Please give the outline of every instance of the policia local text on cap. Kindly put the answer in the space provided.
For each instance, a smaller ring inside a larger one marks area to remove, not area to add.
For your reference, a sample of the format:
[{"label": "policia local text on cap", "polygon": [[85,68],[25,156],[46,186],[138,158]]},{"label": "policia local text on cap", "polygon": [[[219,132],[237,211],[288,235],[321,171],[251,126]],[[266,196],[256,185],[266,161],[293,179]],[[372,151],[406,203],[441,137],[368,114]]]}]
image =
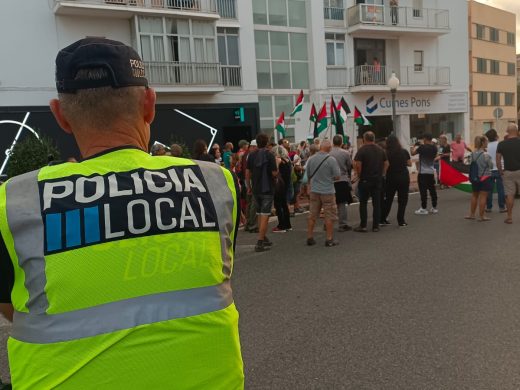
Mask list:
[{"label": "policia local text on cap", "polygon": [[224,389],[243,389],[243,371],[238,332],[238,314],[233,301],[230,279],[232,273],[238,211],[236,183],[231,173],[215,164],[165,156],[153,157],[147,153],[156,100],[155,92],[148,86],[142,61],[133,49],[119,42],[103,39],[83,39],[59,51],[56,60],[56,82],[59,98],[50,102],[52,112],[65,132],[73,134],[84,158],[82,162],[51,166],[13,178],[0,188],[0,300],[3,313],[9,318],[14,310],[12,335],[7,345],[13,386],[17,389]]}]

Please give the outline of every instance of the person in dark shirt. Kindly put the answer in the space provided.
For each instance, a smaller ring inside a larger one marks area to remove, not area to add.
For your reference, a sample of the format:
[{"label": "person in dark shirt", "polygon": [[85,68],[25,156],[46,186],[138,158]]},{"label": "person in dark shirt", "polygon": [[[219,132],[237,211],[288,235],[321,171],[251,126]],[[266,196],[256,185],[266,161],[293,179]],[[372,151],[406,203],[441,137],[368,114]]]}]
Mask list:
[{"label": "person in dark shirt", "polygon": [[[497,147],[496,158],[496,164],[499,172],[503,179],[506,197],[507,217],[504,223],[511,224],[512,222],[512,212],[514,204],[514,199],[517,189],[520,188],[520,139],[517,125],[513,123],[508,125],[507,132],[507,139],[499,143]],[[502,158],[504,164],[502,164]]]},{"label": "person in dark shirt", "polygon": [[195,160],[213,162],[214,158],[210,155],[208,154],[208,150],[207,145],[205,141],[201,139],[199,139],[195,141],[193,149],[192,158]]},{"label": "person in dark shirt", "polygon": [[388,169],[388,163],[386,155],[383,149],[375,144],[375,136],[373,132],[369,131],[363,134],[364,145],[360,148],[355,157],[354,167],[359,178],[359,182],[358,186],[360,199],[360,225],[354,231],[363,233],[367,231],[367,207],[369,198],[372,198],[373,210],[372,232],[379,232],[379,224],[381,216],[381,194],[383,177]]},{"label": "person in dark shirt", "polygon": [[248,192],[252,194],[255,202],[258,218],[259,232],[257,244],[254,251],[260,252],[264,251],[272,245],[271,241],[266,236],[269,216],[271,215],[275,186],[274,179],[277,176],[278,172],[274,155],[270,151],[266,149],[268,142],[268,136],[260,132],[256,138],[258,149],[250,154],[247,161],[246,180],[246,185]]},{"label": "person in dark shirt", "polygon": [[[415,214],[422,215],[434,214],[438,213],[437,204],[437,194],[435,186],[435,179],[434,175],[435,171],[434,166],[434,162],[437,156],[437,147],[432,142],[433,136],[428,133],[423,136],[423,143],[412,150],[412,155],[419,155],[419,163],[418,182],[421,199],[421,208],[415,211]],[[430,194],[432,207],[428,212],[427,208],[427,199],[428,191]]]},{"label": "person in dark shirt", "polygon": [[403,227],[407,225],[404,218],[409,195],[410,177],[408,168],[412,165],[410,155],[408,151],[403,149],[397,137],[391,134],[386,141],[386,151],[389,164],[386,176],[386,191],[385,202],[383,210],[383,217],[385,224],[389,224],[387,219],[391,209],[394,197],[397,191],[398,199],[398,205],[397,218],[399,226]]},{"label": "person in dark shirt", "polygon": [[292,185],[291,177],[292,169],[292,165],[287,152],[284,146],[278,145],[273,149],[279,173],[276,180],[274,199],[274,204],[278,220],[278,225],[271,231],[278,233],[284,233],[292,229],[290,218],[290,214],[287,199],[287,195],[289,186]]}]

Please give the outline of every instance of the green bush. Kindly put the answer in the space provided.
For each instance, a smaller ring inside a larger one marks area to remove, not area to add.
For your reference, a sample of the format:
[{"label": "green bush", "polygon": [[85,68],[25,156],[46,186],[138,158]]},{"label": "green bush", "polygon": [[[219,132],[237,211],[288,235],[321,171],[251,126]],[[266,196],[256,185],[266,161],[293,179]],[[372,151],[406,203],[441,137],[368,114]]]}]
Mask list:
[{"label": "green bush", "polygon": [[12,177],[41,168],[49,164],[49,160],[59,160],[60,154],[53,141],[46,137],[41,137],[38,139],[32,135],[26,137],[15,145],[11,153],[7,166],[6,173],[8,177]]}]

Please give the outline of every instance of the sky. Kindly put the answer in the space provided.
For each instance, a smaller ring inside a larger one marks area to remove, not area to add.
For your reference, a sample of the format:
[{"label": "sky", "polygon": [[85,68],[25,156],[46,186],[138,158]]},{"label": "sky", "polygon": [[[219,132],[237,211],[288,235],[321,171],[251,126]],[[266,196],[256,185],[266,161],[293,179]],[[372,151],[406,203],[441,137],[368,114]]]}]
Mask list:
[{"label": "sky", "polygon": [[495,7],[503,9],[510,12],[516,13],[517,17],[517,40],[516,38],[517,46],[517,53],[520,53],[520,0],[476,0],[480,2],[491,5]]}]

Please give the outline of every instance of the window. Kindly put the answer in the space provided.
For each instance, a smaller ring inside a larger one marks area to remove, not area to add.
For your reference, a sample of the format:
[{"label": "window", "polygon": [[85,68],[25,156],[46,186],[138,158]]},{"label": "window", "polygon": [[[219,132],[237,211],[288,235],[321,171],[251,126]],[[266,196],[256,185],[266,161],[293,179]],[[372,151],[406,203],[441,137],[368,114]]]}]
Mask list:
[{"label": "window", "polygon": [[493,122],[483,122],[483,132],[485,133],[489,130],[493,128]]},{"label": "window", "polygon": [[489,27],[490,35],[490,41],[495,42],[499,42],[499,30],[495,28]]},{"label": "window", "polygon": [[306,0],[256,0],[252,2],[253,4],[253,24],[292,27],[306,27]]},{"label": "window", "polygon": [[336,20],[344,20],[344,5],[343,0],[324,0],[324,9],[325,19]]},{"label": "window", "polygon": [[414,51],[414,71],[417,72],[421,72],[425,69],[422,68],[424,67],[423,60],[424,52],[422,51]]},{"label": "window", "polygon": [[332,66],[341,66],[345,65],[345,34],[335,34],[327,33],[325,35],[326,41],[327,61],[327,65]]},{"label": "window", "polygon": [[476,24],[476,35],[477,39],[485,39],[485,26],[478,24]]},{"label": "window", "polygon": [[496,60],[490,60],[490,73],[492,74],[496,74],[496,75],[500,74],[500,62]]},{"label": "window", "polygon": [[257,77],[259,89],[305,89],[309,87],[307,38],[307,34],[304,33],[272,31],[263,31],[255,30],[255,44],[257,63]]},{"label": "window", "polygon": [[505,105],[508,106],[513,106],[514,104],[514,93],[505,93]]},{"label": "window", "polygon": [[488,93],[479,91],[478,93],[477,91],[477,96],[478,106],[486,106],[488,105],[487,98]]},{"label": "window", "polygon": [[499,106],[500,104],[500,93],[498,92],[491,92],[491,105],[495,106]]},{"label": "window", "polygon": [[477,72],[480,73],[487,73],[487,60],[482,58],[476,58],[477,62]]},{"label": "window", "polygon": [[510,46],[515,46],[516,44],[516,42],[515,33],[513,33],[507,32],[507,44]]},{"label": "window", "polygon": [[154,17],[140,17],[138,22],[142,56],[144,61],[163,62],[198,62],[215,63],[217,59],[215,43],[215,31],[213,23],[208,23],[196,21]]},{"label": "window", "polygon": [[[281,112],[285,112],[286,114],[293,109],[295,102],[295,97],[292,95],[279,95],[275,96],[271,95],[259,95],[260,119],[260,127],[261,131],[267,134],[272,134],[275,124],[275,122]],[[286,115],[285,121],[286,123],[286,137],[295,142],[294,135],[295,119]]]},{"label": "window", "polygon": [[515,63],[507,63],[507,67],[508,75],[510,76],[514,76],[515,74],[515,70],[516,66]]},{"label": "window", "polygon": [[413,6],[412,4],[413,12],[413,17],[418,18],[422,18],[423,16],[423,4],[422,0],[413,0]]}]

